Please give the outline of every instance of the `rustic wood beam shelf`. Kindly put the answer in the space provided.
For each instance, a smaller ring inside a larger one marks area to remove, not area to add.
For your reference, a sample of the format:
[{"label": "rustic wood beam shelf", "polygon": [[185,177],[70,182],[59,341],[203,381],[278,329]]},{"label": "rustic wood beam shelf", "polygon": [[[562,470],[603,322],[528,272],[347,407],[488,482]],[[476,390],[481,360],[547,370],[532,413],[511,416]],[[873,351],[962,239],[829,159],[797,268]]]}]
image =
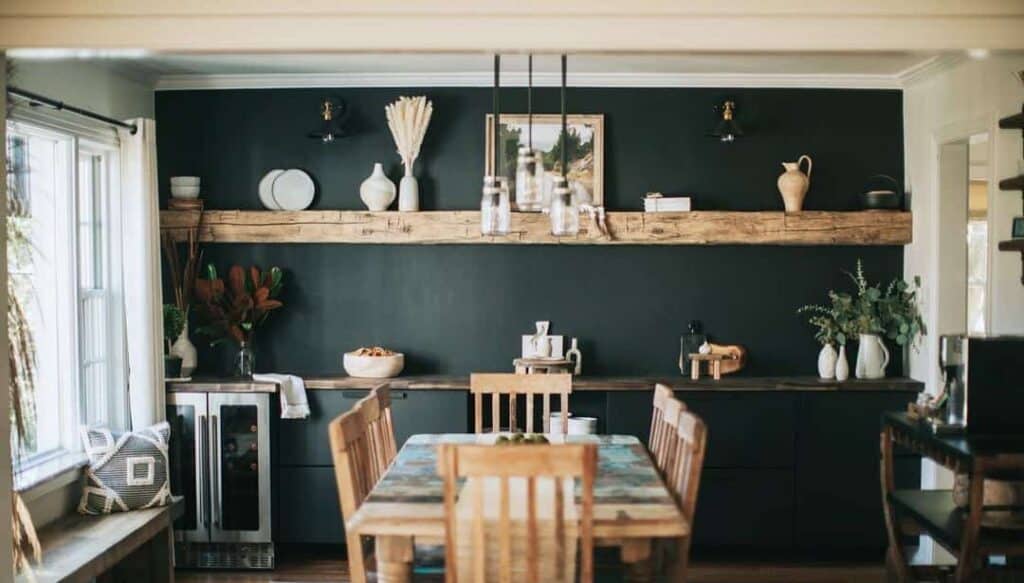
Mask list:
[{"label": "rustic wood beam shelf", "polygon": [[756,244],[799,245],[903,245],[912,241],[912,222],[910,212],[847,212],[809,211],[798,213],[771,211],[747,212],[699,211],[684,213],[609,212],[606,220],[610,236],[603,235],[589,219],[582,217],[580,233],[574,237],[555,237],[550,234],[548,216],[537,213],[513,213],[511,234],[501,237],[482,236],[479,232],[479,211],[387,212],[345,211],[267,211],[209,210],[205,211],[161,211],[161,229],[178,239],[184,238],[189,230],[197,229],[200,242],[219,243],[337,243],[360,244],[593,244],[660,245]]}]

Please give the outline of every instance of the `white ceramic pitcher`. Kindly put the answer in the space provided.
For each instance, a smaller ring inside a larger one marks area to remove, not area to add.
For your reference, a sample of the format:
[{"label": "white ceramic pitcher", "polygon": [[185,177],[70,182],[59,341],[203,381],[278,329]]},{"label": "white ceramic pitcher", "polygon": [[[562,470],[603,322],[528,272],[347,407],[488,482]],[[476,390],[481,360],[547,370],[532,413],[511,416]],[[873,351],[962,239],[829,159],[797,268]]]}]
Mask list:
[{"label": "white ceramic pitcher", "polygon": [[855,368],[855,376],[860,379],[877,379],[884,378],[886,367],[889,363],[890,355],[880,336],[873,334],[860,334],[857,358]]}]

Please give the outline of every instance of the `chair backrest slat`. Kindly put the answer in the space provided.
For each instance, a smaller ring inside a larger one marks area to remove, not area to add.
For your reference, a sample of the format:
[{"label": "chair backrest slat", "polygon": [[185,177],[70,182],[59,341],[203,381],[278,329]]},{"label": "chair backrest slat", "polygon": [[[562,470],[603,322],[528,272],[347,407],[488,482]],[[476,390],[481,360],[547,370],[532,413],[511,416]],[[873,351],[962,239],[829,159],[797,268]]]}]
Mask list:
[{"label": "chair backrest slat", "polygon": [[543,432],[550,432],[551,395],[560,395],[562,430],[563,435],[568,432],[569,395],[572,391],[572,374],[529,375],[496,373],[473,373],[471,377],[471,391],[474,397],[474,428],[476,433],[483,433],[483,397],[488,394],[491,399],[491,432],[499,432],[502,426],[501,419],[501,395],[507,396],[508,410],[508,429],[514,432],[517,428],[516,418],[517,398],[520,394],[525,397],[527,415],[526,424],[527,432],[532,432],[535,425],[533,400],[539,395],[542,400],[542,420]]},{"label": "chair backrest slat", "polygon": [[[456,503],[456,492],[459,478],[498,478],[500,486],[498,527],[493,534],[499,538],[497,562],[500,582],[513,583],[512,532],[516,531],[510,523],[510,478],[526,478],[526,546],[525,569],[528,583],[539,583],[540,565],[536,478],[575,478],[581,480],[581,504],[579,510],[579,582],[587,583],[593,582],[593,490],[597,464],[597,446],[593,444],[493,446],[441,444],[438,453],[438,472],[444,479],[446,562],[445,583],[458,583],[458,561],[457,552],[459,536]],[[473,582],[484,582],[489,559],[485,537],[483,487],[474,487],[471,537]],[[559,479],[554,489],[554,508],[557,569],[565,569],[565,501]]]},{"label": "chair backrest slat", "polygon": [[373,484],[380,480],[396,455],[395,441],[391,419],[391,402],[389,386],[385,383],[377,386],[365,397],[356,403],[355,409],[360,410],[367,425],[367,441],[369,445],[369,456],[370,478]]}]

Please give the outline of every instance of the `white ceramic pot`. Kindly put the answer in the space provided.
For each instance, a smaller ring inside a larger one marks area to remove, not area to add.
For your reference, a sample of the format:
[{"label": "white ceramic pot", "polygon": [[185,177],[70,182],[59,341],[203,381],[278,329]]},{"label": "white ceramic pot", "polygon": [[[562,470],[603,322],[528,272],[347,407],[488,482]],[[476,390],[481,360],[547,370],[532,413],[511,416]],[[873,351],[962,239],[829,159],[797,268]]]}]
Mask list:
[{"label": "white ceramic pot", "polygon": [[174,176],[170,178],[170,186],[193,186],[197,187],[200,186],[201,179],[197,176]]},{"label": "white ceramic pot", "polygon": [[850,371],[845,349],[845,345],[841,345],[837,358],[835,368],[835,377],[837,381],[842,382],[848,380]]},{"label": "white ceramic pot", "polygon": [[170,189],[172,197],[178,199],[193,199],[197,198],[200,192],[200,186],[180,186],[172,185]]},{"label": "white ceramic pot", "polygon": [[190,340],[188,323],[186,323],[182,332],[172,345],[170,349],[170,355],[179,357],[182,361],[181,368],[181,377],[189,377],[196,368],[197,364],[197,350],[194,344]]},{"label": "white ceramic pot", "polygon": [[885,369],[889,362],[889,353],[881,338],[875,334],[860,334],[857,358],[855,368],[856,377],[862,379],[879,379],[885,377]]},{"label": "white ceramic pot", "polygon": [[404,212],[412,212],[420,210],[419,199],[418,183],[416,178],[410,174],[406,174],[401,180],[399,185],[398,210]]},{"label": "white ceramic pot", "polygon": [[361,356],[351,352],[346,352],[343,357],[343,366],[348,376],[366,378],[390,378],[398,376],[404,367],[404,354],[398,353],[388,356]]},{"label": "white ceramic pot", "polygon": [[[570,412],[568,419],[568,424],[567,435],[591,435],[597,433],[597,418],[593,417],[573,417]],[[562,427],[560,413],[552,413],[549,422],[549,434],[558,435],[562,433]]]},{"label": "white ceramic pot", "polygon": [[825,344],[819,353],[817,364],[819,377],[823,379],[831,379],[835,378],[838,355],[832,344]]},{"label": "white ceramic pot", "polygon": [[385,211],[389,207],[396,197],[396,188],[394,184],[384,173],[383,168],[381,163],[375,163],[372,174],[366,179],[362,183],[360,187],[360,198],[370,211]]}]

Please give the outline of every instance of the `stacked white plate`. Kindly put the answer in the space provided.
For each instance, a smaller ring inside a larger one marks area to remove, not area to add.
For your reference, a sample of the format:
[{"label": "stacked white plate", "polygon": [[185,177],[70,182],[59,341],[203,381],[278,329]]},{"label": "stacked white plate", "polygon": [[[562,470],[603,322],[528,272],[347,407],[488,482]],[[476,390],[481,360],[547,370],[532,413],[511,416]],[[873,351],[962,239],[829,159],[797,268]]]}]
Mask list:
[{"label": "stacked white plate", "polygon": [[315,185],[310,175],[299,169],[274,169],[269,172],[260,180],[258,190],[260,200],[264,207],[270,210],[284,210],[295,211],[307,209],[312,203],[315,193]]}]

